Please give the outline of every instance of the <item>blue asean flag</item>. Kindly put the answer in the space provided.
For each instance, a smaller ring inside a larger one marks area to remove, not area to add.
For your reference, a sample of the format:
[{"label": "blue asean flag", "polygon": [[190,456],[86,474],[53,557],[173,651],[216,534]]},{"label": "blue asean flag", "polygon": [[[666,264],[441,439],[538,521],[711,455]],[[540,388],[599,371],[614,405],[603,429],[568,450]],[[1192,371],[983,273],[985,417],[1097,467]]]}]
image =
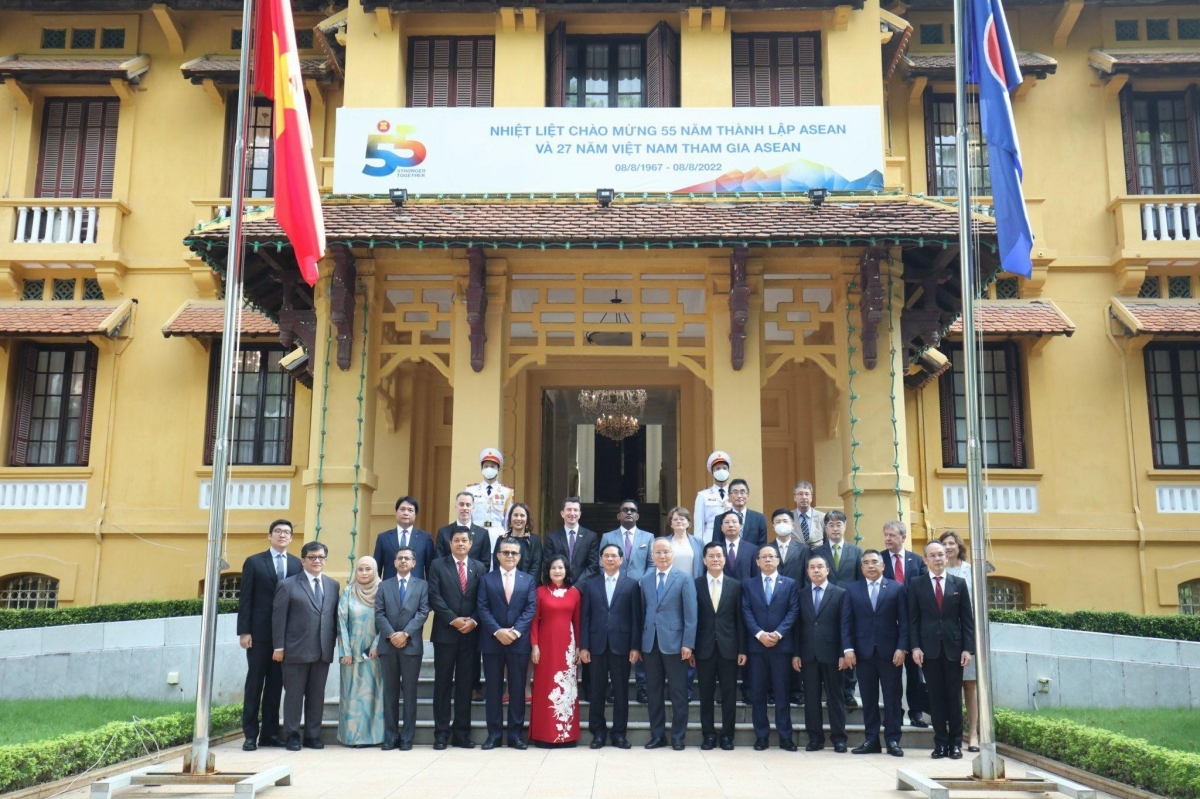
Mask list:
[{"label": "blue asean flag", "polygon": [[969,68],[967,81],[978,85],[982,131],[987,144],[995,216],[1002,269],[1029,278],[1032,273],[1031,253],[1033,237],[1022,193],[1023,171],[1009,92],[1023,81],[1000,0],[966,0],[969,34],[967,42]]}]

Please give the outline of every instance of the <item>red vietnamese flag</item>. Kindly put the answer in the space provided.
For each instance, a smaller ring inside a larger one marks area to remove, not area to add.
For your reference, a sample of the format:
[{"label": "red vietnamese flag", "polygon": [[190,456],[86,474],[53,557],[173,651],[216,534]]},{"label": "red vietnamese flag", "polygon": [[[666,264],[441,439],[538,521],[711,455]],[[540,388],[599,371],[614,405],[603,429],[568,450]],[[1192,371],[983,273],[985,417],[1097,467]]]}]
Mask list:
[{"label": "red vietnamese flag", "polygon": [[259,0],[255,47],[255,92],[274,100],[274,178],[275,218],[291,242],[301,274],[310,286],[318,279],[317,261],[325,254],[325,231],[312,158],[312,136],[297,51],[290,0]]}]

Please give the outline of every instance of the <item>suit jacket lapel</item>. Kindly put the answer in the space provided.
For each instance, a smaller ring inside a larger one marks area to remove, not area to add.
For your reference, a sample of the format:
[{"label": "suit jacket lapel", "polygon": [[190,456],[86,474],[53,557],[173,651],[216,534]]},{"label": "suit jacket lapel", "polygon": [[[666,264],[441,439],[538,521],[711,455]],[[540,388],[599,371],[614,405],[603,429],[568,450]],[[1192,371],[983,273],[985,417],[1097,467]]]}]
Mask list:
[{"label": "suit jacket lapel", "polygon": [[301,581],[304,591],[314,608],[315,608],[321,613],[322,609],[318,604],[312,588],[311,581],[307,575],[307,573]]}]

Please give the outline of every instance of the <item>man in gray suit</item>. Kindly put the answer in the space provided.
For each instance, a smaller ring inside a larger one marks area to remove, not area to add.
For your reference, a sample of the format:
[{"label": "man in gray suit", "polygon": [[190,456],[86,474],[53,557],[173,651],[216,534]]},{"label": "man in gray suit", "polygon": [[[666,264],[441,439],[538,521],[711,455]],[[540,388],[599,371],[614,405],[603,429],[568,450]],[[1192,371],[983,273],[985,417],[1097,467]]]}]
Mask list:
[{"label": "man in gray suit", "polygon": [[655,567],[644,575],[640,583],[645,617],[642,638],[642,653],[645,660],[649,703],[650,739],[644,748],[653,749],[666,746],[665,731],[665,694],[669,691],[672,708],[671,745],[676,752],[684,749],[688,718],[688,700],[687,687],[688,663],[695,645],[698,616],[696,589],[692,576],[672,567],[673,559],[672,545],[667,538],[657,538],[651,547]]},{"label": "man in gray suit", "polygon": [[[396,577],[385,581],[380,585],[375,598],[375,617],[379,637],[378,652],[382,667],[385,735],[382,750],[389,751],[397,747],[404,751],[411,750],[416,726],[417,690],[423,652],[422,630],[430,611],[427,581],[411,574],[417,558],[410,547],[399,547],[394,562]],[[403,729],[399,725],[399,705],[402,693],[404,710]]]},{"label": "man in gray suit", "polygon": [[824,541],[824,513],[811,506],[814,495],[814,490],[811,483],[802,480],[795,483],[794,490],[795,511],[793,515],[796,534],[800,540],[814,550]]},{"label": "man in gray suit", "polygon": [[302,572],[279,581],[273,599],[272,639],[276,646],[271,658],[282,665],[284,696],[284,733],[288,751],[299,751],[301,747],[300,722],[302,711],[305,721],[303,746],[316,749],[324,748],[320,736],[327,676],[333,658],[337,628],[338,582],[322,574],[328,553],[326,545],[310,540],[301,550]]},{"label": "man in gray suit", "polygon": [[[620,572],[636,582],[640,581],[647,569],[653,565],[651,558],[651,546],[655,538],[654,534],[638,528],[639,508],[635,500],[626,499],[621,504],[618,514],[619,527],[611,532],[605,533],[600,542],[600,551],[610,544],[618,546],[621,550],[623,559]],[[648,700],[644,660],[639,659],[633,666],[636,684],[636,697],[638,702],[645,704]],[[615,698],[610,690],[610,702]]]}]

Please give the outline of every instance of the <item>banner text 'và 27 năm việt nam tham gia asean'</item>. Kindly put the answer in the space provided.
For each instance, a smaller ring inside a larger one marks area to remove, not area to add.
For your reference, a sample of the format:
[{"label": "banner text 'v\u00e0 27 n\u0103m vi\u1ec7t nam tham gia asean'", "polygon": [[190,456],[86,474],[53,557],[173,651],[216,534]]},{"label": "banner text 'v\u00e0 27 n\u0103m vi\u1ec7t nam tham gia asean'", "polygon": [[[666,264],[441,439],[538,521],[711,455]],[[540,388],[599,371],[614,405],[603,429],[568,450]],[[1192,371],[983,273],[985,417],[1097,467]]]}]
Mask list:
[{"label": "banner text 'v\u00e0 27 n\u0103m vi\u1ec7t nam tham gia asean'", "polygon": [[338,108],[333,193],[382,196],[399,187],[418,194],[549,193],[592,193],[600,187],[623,192],[683,193],[804,191],[818,187],[834,190],[881,190],[884,186],[880,110],[875,106],[822,107],[614,109],[537,108]]}]

